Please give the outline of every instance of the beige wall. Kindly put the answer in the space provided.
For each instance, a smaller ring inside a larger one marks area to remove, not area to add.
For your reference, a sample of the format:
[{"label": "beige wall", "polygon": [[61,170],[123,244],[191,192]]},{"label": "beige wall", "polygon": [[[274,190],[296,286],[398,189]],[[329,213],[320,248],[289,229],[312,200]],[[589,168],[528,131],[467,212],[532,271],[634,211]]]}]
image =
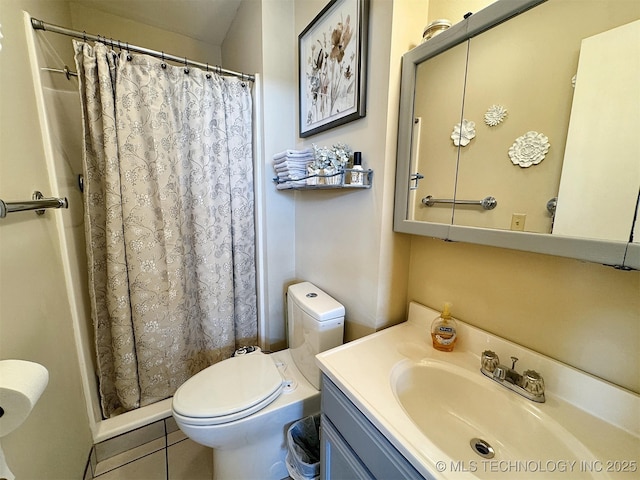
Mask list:
[{"label": "beige wall", "polygon": [[[603,266],[562,258],[473,245],[444,242],[413,236],[410,247],[407,301],[415,300],[437,309],[446,301],[454,302],[454,313],[464,320],[595,375],[634,391],[640,391],[640,272],[626,272]],[[405,235],[393,235],[399,246],[386,242],[392,225],[381,211],[393,203],[393,192],[383,186],[392,174],[396,151],[389,152],[390,136],[381,141],[386,132],[393,131],[397,117],[395,65],[397,51],[390,52],[379,35],[392,35],[394,48],[398,44],[397,35],[405,35],[406,51],[410,46],[410,27],[401,22],[411,17],[402,14],[406,2],[395,2],[392,16],[388,2],[377,2],[371,2],[371,18],[368,113],[366,118],[312,137],[303,143],[326,145],[342,140],[363,151],[363,156],[376,173],[372,191],[344,193],[318,192],[299,192],[296,197],[296,270],[299,276],[314,281],[345,303],[347,310],[347,339],[356,337],[395,321],[394,310],[376,309],[404,291],[407,260],[403,250]],[[298,2],[296,6],[296,28],[299,33],[322,7],[322,2]],[[380,100],[381,83],[388,83],[389,101],[385,112]],[[388,259],[399,269],[395,276],[382,269]],[[430,9],[428,21],[447,15]],[[387,116],[387,123],[377,116]]]},{"label": "beige wall", "polygon": [[[395,167],[395,137],[393,133],[397,123],[397,103],[388,98],[397,94],[400,56],[396,50],[391,56],[391,38],[394,4],[386,0],[371,0],[370,5],[369,28],[369,46],[367,74],[367,115],[363,118],[299,141],[302,147],[314,144],[329,146],[342,141],[357,151],[362,151],[364,167],[374,169],[373,187],[369,190],[341,191],[305,191],[296,193],[295,233],[296,237],[296,272],[299,278],[312,281],[346,306],[346,340],[357,338],[391,323],[396,323],[404,317],[404,306],[407,242],[392,235],[392,220],[393,186]],[[326,4],[324,0],[305,1],[297,0],[295,4],[296,36],[304,29]]]},{"label": "beige wall", "polygon": [[222,59],[220,46],[214,46],[177,33],[170,32],[115,15],[105,13],[93,8],[71,1],[70,5],[71,19],[70,28],[106,37],[114,40],[121,39],[131,44],[179,56],[185,56],[192,60],[213,65],[219,65]]},{"label": "beige wall", "polygon": [[[0,221],[0,359],[15,358],[38,362],[48,369],[50,378],[48,386],[26,422],[16,430],[1,440],[8,464],[18,479],[45,478],[58,479],[81,478],[89,450],[92,443],[82,390],[58,239],[54,216],[63,212],[49,212],[41,218],[31,212],[13,214]],[[50,0],[1,0],[0,7],[3,39],[0,54],[0,197],[6,201],[28,199],[36,188],[47,195],[52,194],[41,139],[23,21],[22,9],[51,23],[68,24],[71,18],[65,2]],[[62,46],[63,39],[51,39],[52,44]]]},{"label": "beige wall", "polygon": [[633,391],[640,393],[640,271],[623,271],[600,265],[564,258],[468,244],[447,242],[415,236],[412,240],[408,300],[418,302],[439,310],[445,302],[453,302],[453,315],[462,320]]},{"label": "beige wall", "polygon": [[466,0],[462,1],[458,0],[428,0],[428,23],[438,19],[448,19],[454,24],[463,20],[465,14],[470,12],[475,13],[496,0]]},{"label": "beige wall", "polygon": [[[445,302],[453,302],[453,316],[635,392],[640,392],[640,271],[627,272],[595,264],[564,258],[461,243],[452,243],[416,236],[412,238],[408,298],[439,310]],[[448,0],[430,0],[429,21],[439,18],[455,18],[456,14],[446,9],[457,4],[458,12],[465,9],[467,2],[452,2]],[[468,10],[473,11],[482,6],[469,3]]]},{"label": "beige wall", "polygon": [[[256,47],[250,40],[256,39],[269,66],[259,65],[271,103],[265,102],[263,137],[258,143],[263,159],[263,194],[271,203],[268,243],[275,253],[266,266],[278,270],[270,288],[274,312],[282,303],[278,296],[285,282],[299,277],[316,283],[347,305],[347,338],[354,338],[404,319],[406,300],[415,300],[437,309],[450,300],[457,317],[635,391],[640,391],[639,377],[640,272],[627,272],[562,258],[393,234],[392,215],[400,55],[418,41],[428,19],[411,14],[410,4],[419,0],[371,0],[367,117],[302,141],[297,136],[297,36],[325,4],[325,0],[264,0],[263,5],[278,8],[293,21],[279,25],[274,15],[254,10],[253,0],[247,0],[245,25],[255,25],[257,15],[264,30],[247,40],[245,49]],[[22,358],[42,363],[51,372],[50,384],[25,425],[1,441],[8,460],[18,478],[79,478],[91,443],[81,388],[56,229],[51,213],[40,219],[27,212],[0,220],[0,358]],[[92,20],[92,11],[70,13],[64,0],[0,0],[0,19],[4,37],[0,59],[0,199],[22,199],[36,189],[48,189],[49,183],[40,140],[20,9],[50,22],[86,29]],[[276,192],[270,183],[269,156],[281,149],[312,144],[329,145],[342,140],[363,153],[365,166],[375,169],[373,189],[353,192]],[[283,317],[277,312],[269,317],[273,342],[284,339]],[[197,44],[190,55],[205,62],[218,54]],[[431,0],[430,19],[454,16],[436,11],[436,0]],[[51,35],[51,41],[63,50],[69,39]],[[127,39],[137,38],[136,28],[129,27]],[[96,14],[103,26],[115,20]],[[162,33],[150,33],[150,38],[169,39]],[[121,30],[111,30],[103,35],[119,35]],[[154,48],[165,49],[162,41]]]}]

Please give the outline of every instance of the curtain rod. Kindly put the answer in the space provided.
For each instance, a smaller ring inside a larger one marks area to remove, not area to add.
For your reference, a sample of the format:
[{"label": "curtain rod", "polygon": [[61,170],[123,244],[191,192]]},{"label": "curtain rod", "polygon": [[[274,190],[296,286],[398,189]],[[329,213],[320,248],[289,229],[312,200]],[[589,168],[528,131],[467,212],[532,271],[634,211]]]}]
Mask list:
[{"label": "curtain rod", "polygon": [[225,69],[219,66],[214,66],[190,60],[185,57],[180,57],[173,55],[122,42],[98,35],[93,35],[47,23],[41,20],[31,17],[31,23],[34,30],[41,30],[48,31],[87,40],[102,42],[129,51],[146,54],[154,57],[176,62],[185,65],[191,65],[214,72],[221,74],[234,76],[249,81],[254,81],[255,77],[252,75]]}]

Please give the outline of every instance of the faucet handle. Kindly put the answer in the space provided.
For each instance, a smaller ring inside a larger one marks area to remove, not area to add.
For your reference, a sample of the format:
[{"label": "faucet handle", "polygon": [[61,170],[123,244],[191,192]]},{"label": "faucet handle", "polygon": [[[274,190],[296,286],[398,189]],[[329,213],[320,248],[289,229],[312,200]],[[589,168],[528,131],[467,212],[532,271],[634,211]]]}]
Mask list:
[{"label": "faucet handle", "polygon": [[493,372],[493,376],[494,380],[496,380],[500,382],[504,382],[505,381],[507,377],[506,370],[506,366],[502,365],[497,365],[494,370]]},{"label": "faucet handle", "polygon": [[543,378],[540,374],[533,370],[528,370],[523,373],[522,378],[522,388],[526,391],[534,395],[540,396],[544,395],[545,387]]},{"label": "faucet handle", "polygon": [[499,359],[498,355],[494,352],[489,350],[487,350],[482,353],[481,362],[481,368],[487,372],[492,373],[499,364]]}]

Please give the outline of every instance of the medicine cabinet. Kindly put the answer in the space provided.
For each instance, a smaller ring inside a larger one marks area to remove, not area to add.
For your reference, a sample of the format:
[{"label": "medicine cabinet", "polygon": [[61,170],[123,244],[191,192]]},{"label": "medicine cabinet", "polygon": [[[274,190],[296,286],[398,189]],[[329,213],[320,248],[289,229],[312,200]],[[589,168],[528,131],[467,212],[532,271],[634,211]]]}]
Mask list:
[{"label": "medicine cabinet", "polygon": [[640,2],[629,0],[606,2],[595,0],[499,0],[403,55],[394,224],[394,229],[399,232],[569,257],[626,268],[640,269],[640,229],[637,222],[640,184],[640,143],[636,133],[640,115]]}]

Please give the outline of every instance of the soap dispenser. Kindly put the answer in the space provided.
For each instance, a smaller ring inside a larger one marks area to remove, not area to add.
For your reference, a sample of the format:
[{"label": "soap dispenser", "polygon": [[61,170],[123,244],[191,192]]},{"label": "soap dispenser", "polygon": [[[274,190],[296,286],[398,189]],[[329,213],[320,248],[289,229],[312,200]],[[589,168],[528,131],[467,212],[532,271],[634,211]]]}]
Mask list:
[{"label": "soap dispenser", "polygon": [[451,316],[451,303],[445,303],[441,314],[432,322],[431,331],[433,346],[436,350],[448,352],[453,350],[457,339],[456,324],[455,320]]}]

